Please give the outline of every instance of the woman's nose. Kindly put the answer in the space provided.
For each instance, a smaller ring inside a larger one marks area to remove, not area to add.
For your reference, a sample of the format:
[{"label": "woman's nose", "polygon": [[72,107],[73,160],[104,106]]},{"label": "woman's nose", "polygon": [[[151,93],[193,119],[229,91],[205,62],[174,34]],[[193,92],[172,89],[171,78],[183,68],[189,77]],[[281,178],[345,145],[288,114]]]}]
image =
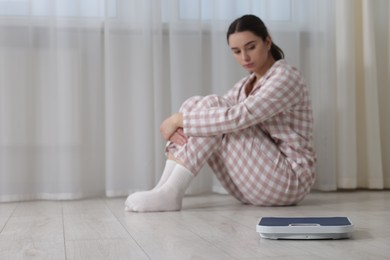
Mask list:
[{"label": "woman's nose", "polygon": [[244,51],[242,53],[242,58],[244,61],[248,61],[250,58],[248,54]]}]

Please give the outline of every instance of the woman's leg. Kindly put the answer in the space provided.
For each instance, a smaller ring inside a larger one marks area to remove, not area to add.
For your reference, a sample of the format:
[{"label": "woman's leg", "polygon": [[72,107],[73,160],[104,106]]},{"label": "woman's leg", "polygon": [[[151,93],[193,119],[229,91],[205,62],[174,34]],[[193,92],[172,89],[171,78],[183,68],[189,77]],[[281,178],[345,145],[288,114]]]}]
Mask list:
[{"label": "woman's leg", "polygon": [[249,202],[245,197],[244,195],[237,186],[231,176],[225,163],[224,159],[221,155],[220,149],[212,155],[208,160],[208,164],[213,171],[215,175],[219,181],[228,193],[243,203],[248,204]]},{"label": "woman's leg", "polygon": [[152,189],[156,189],[162,186],[168,179],[170,175],[175,167],[177,163],[176,162],[173,158],[168,158],[168,160],[166,160],[165,166],[163,172],[159,181],[155,187]]},{"label": "woman's leg", "polygon": [[[134,193],[127,198],[126,203],[126,210],[131,211],[167,211],[180,210],[182,199],[187,188],[193,178],[211,155],[220,145],[222,136],[215,136],[211,137],[188,137],[186,145],[177,145],[169,141],[166,148],[168,159],[176,161],[176,165],[171,172],[164,172],[166,178],[162,178],[160,186],[150,191]],[[208,96],[206,97],[194,97],[184,102],[180,111],[185,111],[189,109],[198,109],[212,106],[214,101],[216,100],[214,96]]]},{"label": "woman's leg", "polygon": [[301,200],[309,192],[314,180],[313,172],[309,168],[295,169],[293,171],[291,160],[284,155],[277,144],[264,131],[259,125],[250,127],[239,132],[227,134],[223,139],[222,143],[218,150],[218,158],[213,162],[214,155],[209,159],[209,164],[214,170],[217,176],[220,180],[226,178],[224,172],[228,172],[229,180],[235,184],[233,185],[229,183],[225,186],[231,187],[230,191],[235,197],[241,201],[256,205],[270,206],[271,205],[290,205],[295,204]]},{"label": "woman's leg", "polygon": [[166,181],[159,187],[153,189],[149,191],[139,192],[134,193],[127,198],[125,205],[126,205],[125,210],[130,211],[145,212],[168,211],[175,211],[181,209],[182,199],[186,190],[193,178],[193,174],[184,167],[178,164],[177,164]]},{"label": "woman's leg", "polygon": [[[207,161],[224,187],[235,197],[242,202],[257,205],[290,205],[298,202],[308,193],[314,180],[312,173],[308,170],[303,170],[298,174],[292,169],[291,164],[279,148],[259,126],[252,126],[239,132],[226,134],[222,136],[204,137],[189,137],[185,145],[177,145],[168,141],[166,149],[169,158],[174,159],[178,164],[169,177],[166,185],[152,192],[137,193],[128,197],[127,204],[131,210],[140,211],[157,211],[180,210],[182,197],[192,178]],[[215,96],[195,97],[188,100],[183,104],[181,111],[229,105],[226,100]],[[188,176],[185,181],[179,179],[184,176]],[[180,188],[177,193],[176,188]]]}]

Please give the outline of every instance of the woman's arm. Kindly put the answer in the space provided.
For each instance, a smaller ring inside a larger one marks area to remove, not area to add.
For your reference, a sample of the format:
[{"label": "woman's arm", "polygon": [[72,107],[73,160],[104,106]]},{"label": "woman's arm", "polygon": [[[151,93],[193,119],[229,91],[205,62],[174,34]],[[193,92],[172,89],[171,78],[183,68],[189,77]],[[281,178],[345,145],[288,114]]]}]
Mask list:
[{"label": "woman's arm", "polygon": [[[182,145],[186,143],[188,137],[184,134],[183,127],[183,113],[175,113],[163,121],[160,127],[160,132],[164,139],[171,141],[177,144],[181,144]],[[238,94],[241,88],[247,80],[253,79],[249,76],[247,77],[243,78],[237,83],[236,83],[234,87],[227,92],[223,97],[228,100],[234,105],[237,101]]]},{"label": "woman's arm", "polygon": [[183,132],[182,128],[183,126],[183,118],[181,113],[175,113],[163,121],[160,127],[160,132],[163,137],[165,140],[169,140],[175,143],[179,144],[183,144],[186,142],[187,138]]},{"label": "woman's arm", "polygon": [[223,134],[240,130],[267,120],[275,115],[288,110],[301,100],[305,86],[299,74],[291,68],[281,68],[274,72],[272,76],[264,82],[262,86],[252,95],[245,99],[245,100],[230,107],[218,107],[201,110],[187,112],[182,115],[183,126],[185,134],[189,136],[209,136]]},{"label": "woman's arm", "polygon": [[172,134],[168,141],[170,141],[176,144],[180,145],[184,145],[187,141],[187,137],[184,133],[184,132],[182,128],[178,128],[176,132]]}]

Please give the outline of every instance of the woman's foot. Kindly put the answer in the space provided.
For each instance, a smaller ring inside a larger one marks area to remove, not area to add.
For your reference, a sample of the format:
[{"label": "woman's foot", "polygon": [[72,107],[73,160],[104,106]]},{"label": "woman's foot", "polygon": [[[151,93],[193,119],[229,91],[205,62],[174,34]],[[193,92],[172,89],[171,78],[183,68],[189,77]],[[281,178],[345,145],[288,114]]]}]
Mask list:
[{"label": "woman's foot", "polygon": [[187,169],[181,165],[177,164],[166,181],[166,182],[157,187],[152,190],[148,191],[138,192],[130,195],[127,199],[125,203],[126,206],[125,209],[127,211],[146,212],[169,211],[177,211],[181,209],[182,205],[182,200],[184,196],[186,190],[194,177],[192,173]]}]

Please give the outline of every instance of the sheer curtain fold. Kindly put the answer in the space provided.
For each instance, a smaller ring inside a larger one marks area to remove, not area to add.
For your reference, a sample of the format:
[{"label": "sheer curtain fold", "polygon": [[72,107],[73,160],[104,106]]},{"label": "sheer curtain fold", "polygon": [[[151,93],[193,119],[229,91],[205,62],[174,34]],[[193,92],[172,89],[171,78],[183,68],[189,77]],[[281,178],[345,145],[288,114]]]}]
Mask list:
[{"label": "sheer curtain fold", "polygon": [[[50,17],[35,19],[21,18],[14,24],[8,19],[3,18],[0,25],[1,86],[0,133],[1,160],[0,181],[0,196],[2,200],[37,199],[69,199],[97,195],[93,186],[101,186],[103,182],[102,174],[98,173],[102,167],[103,157],[102,127],[104,122],[98,119],[104,111],[99,104],[102,99],[103,85],[97,75],[102,75],[101,64],[101,36],[98,30],[85,35],[82,29],[64,21],[58,21]],[[94,46],[88,46],[92,41]]]},{"label": "sheer curtain fold", "polygon": [[[194,95],[223,94],[247,73],[235,63],[226,42],[226,29],[233,19],[245,13],[254,13],[260,16],[268,26],[274,41],[285,51],[287,61],[300,69],[306,79],[311,91],[315,121],[315,143],[318,154],[317,178],[316,189],[327,190],[363,188],[381,189],[390,187],[390,137],[389,98],[390,64],[390,20],[388,16],[390,5],[388,1],[348,0],[333,1],[323,0],[263,0],[227,1],[149,0],[145,1],[103,0],[89,1],[89,6],[60,0],[38,1],[23,1],[29,5],[18,13],[12,0],[0,8],[0,201],[39,199],[71,199],[95,196],[124,196],[134,191],[152,188],[159,179],[165,160],[164,143],[159,133],[159,125],[164,118],[177,110],[185,99]],[[189,189],[189,194],[223,190],[206,165]]]},{"label": "sheer curtain fold", "polygon": [[366,135],[367,145],[365,150],[367,154],[367,162],[366,171],[362,175],[368,174],[367,181],[363,185],[373,188],[380,189],[384,188],[384,180],[382,158],[380,127],[379,96],[378,98],[379,87],[377,75],[378,72],[377,67],[376,48],[375,23],[374,2],[372,1],[363,0],[362,5],[362,13],[363,23],[362,27],[363,35],[363,52],[364,90],[363,94],[365,98],[364,102],[365,106],[366,124]]},{"label": "sheer curtain fold", "polygon": [[170,58],[165,51],[168,45],[167,38],[163,36],[163,27],[161,23],[161,11],[157,1],[123,1],[117,19],[107,20],[104,27],[105,55],[105,84],[106,94],[105,99],[106,115],[106,195],[111,196],[125,195],[139,189],[150,188],[159,176],[164,165],[163,158],[164,145],[159,135],[159,124],[170,112],[170,83],[169,70]]},{"label": "sheer curtain fold", "polygon": [[355,65],[357,61],[355,57],[355,52],[356,48],[351,46],[355,40],[350,40],[356,38],[355,17],[355,1],[336,1],[336,25],[337,23],[336,32],[337,45],[336,48],[336,64],[337,78],[336,82],[337,96],[337,108],[338,114],[337,119],[337,147],[338,151],[337,156],[337,171],[341,173],[338,176],[334,175],[334,179],[330,181],[336,187],[339,185],[345,188],[350,187],[355,187],[357,182],[355,177],[358,167],[357,150],[356,115],[356,81],[355,77],[356,71]]},{"label": "sheer curtain fold", "polygon": [[338,130],[337,175],[335,182],[339,188],[364,188],[379,189],[388,188],[389,169],[385,162],[385,156],[388,145],[385,141],[384,130],[389,121],[383,116],[387,113],[384,105],[385,99],[381,99],[379,94],[389,87],[388,78],[381,82],[377,79],[382,78],[386,73],[383,67],[389,68],[388,61],[383,62],[380,57],[389,51],[389,43],[379,45],[381,34],[388,34],[386,27],[377,26],[389,19],[384,15],[379,15],[381,8],[388,9],[388,1],[355,1],[345,0],[337,2],[337,43],[337,82],[339,111],[337,120]]}]

